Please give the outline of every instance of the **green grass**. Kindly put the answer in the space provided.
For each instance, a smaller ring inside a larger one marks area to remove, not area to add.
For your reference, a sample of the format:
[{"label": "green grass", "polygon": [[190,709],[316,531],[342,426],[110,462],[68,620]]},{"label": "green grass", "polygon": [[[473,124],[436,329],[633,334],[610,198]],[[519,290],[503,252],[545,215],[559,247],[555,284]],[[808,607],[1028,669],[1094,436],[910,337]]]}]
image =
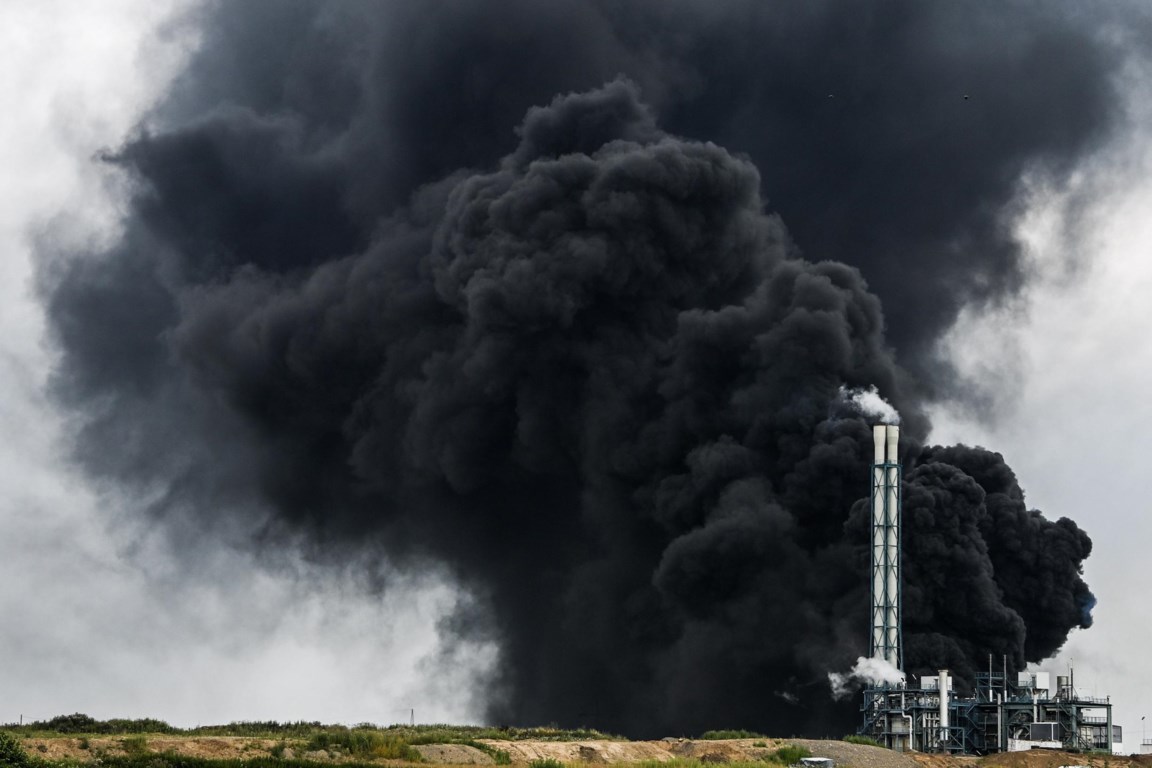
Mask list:
[{"label": "green grass", "polygon": [[299,721],[282,723],[275,721],[243,721],[220,725],[199,726],[191,729],[173,729],[174,733],[181,735],[204,736],[243,736],[257,738],[307,738],[318,732],[341,728],[342,726],[325,725],[317,721]]},{"label": "green grass", "polygon": [[523,740],[558,741],[589,740],[623,740],[622,737],[588,729],[561,729],[556,727],[504,728],[439,724],[378,726],[366,723],[350,728],[338,725],[327,725],[316,721],[308,722],[247,721],[190,728],[179,728],[157,719],[117,719],[102,721],[80,713],[20,725],[10,724],[0,726],[0,730],[26,737],[50,738],[56,736],[145,735],[226,736],[283,739],[311,739],[320,734],[331,734],[339,741],[348,732],[374,731],[411,745],[439,743],[468,743],[481,739],[510,741]]},{"label": "green grass", "polygon": [[842,740],[848,743],[882,747],[883,745],[873,738],[863,735],[853,734],[844,736]]},{"label": "green grass", "polygon": [[458,743],[478,749],[491,757],[494,763],[498,765],[510,765],[512,761],[509,752],[481,742],[469,740],[457,742]]}]

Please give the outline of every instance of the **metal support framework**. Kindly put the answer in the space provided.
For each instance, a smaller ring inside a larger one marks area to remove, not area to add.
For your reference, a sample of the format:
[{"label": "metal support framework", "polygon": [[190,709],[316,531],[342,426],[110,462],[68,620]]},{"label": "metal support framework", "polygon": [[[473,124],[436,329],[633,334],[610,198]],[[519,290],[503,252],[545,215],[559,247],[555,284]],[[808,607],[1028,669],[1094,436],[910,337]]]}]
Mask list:
[{"label": "metal support framework", "polygon": [[898,427],[879,425],[874,427],[875,459],[872,469],[872,483],[871,502],[872,526],[871,569],[872,577],[872,628],[870,657],[883,659],[897,669],[902,670],[902,624],[900,586],[900,564],[901,556],[900,533],[901,483],[902,471],[897,459]]},{"label": "metal support framework", "polygon": [[870,736],[891,749],[960,754],[981,754],[1036,748],[1061,749],[1072,751],[1111,753],[1115,745],[1122,742],[1122,731],[1113,722],[1110,700],[1079,695],[1069,683],[1060,683],[1054,694],[1044,685],[1016,683],[1004,672],[977,673],[975,691],[968,695],[947,692],[945,670],[937,677],[921,677],[921,685],[902,688],[872,686],[864,691],[862,734]]}]

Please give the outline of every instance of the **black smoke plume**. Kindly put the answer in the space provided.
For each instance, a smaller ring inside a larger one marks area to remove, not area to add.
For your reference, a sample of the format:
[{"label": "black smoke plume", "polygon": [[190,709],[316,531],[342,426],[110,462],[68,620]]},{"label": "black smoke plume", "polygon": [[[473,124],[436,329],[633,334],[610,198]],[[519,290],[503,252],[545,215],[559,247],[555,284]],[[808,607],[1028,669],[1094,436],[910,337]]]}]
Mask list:
[{"label": "black smoke plume", "polygon": [[832,702],[825,675],[867,652],[868,420],[844,400],[842,388],[874,387],[901,411],[909,444],[905,490],[906,646],[913,674],[946,665],[967,676],[993,652],[1017,667],[1055,652],[1073,627],[1088,627],[1093,597],[1079,575],[1091,543],[1075,523],[1034,512],[999,454],[964,447],[926,448],[925,398],[944,389],[934,346],[964,307],[1014,296],[1026,279],[1010,220],[1023,173],[1042,173],[1058,182],[1107,138],[1119,112],[1112,82],[1124,61],[1123,39],[1106,13],[1083,18],[1076,3],[880,3],[527,0],[367,3],[259,2],[207,4],[185,21],[201,29],[202,46],[146,127],[107,157],[136,184],[120,241],[102,252],[44,255],[40,283],[60,361],[54,392],[79,415],[75,456],[94,476],[138,493],[144,512],[194,553],[222,537],[246,536],[255,548],[302,546],[318,560],[372,556],[398,571],[445,570],[468,598],[445,635],[496,640],[501,656],[483,696],[492,722],[587,724],[635,735],[687,733],[715,727],[840,734],[853,726],[854,704]]}]

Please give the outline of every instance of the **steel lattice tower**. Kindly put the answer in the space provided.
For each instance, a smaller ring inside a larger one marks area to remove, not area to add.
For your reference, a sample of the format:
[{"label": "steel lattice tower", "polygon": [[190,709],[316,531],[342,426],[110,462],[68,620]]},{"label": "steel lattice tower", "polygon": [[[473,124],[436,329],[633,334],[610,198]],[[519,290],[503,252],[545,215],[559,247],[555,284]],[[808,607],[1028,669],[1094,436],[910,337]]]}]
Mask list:
[{"label": "steel lattice tower", "polygon": [[870,657],[883,659],[902,672],[902,647],[900,578],[900,557],[901,468],[897,458],[899,426],[877,425],[873,429],[875,450],[872,477],[871,509],[872,517],[872,551],[871,555],[872,587],[872,627]]}]

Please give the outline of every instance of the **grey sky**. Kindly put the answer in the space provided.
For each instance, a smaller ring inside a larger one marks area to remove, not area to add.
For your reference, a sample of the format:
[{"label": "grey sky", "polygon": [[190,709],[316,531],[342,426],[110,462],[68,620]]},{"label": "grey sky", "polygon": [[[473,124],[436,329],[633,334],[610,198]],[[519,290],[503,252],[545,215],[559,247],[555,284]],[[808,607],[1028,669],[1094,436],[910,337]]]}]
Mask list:
[{"label": "grey sky", "polygon": [[[934,413],[934,439],[995,446],[1017,471],[1030,503],[1052,516],[1069,515],[1091,534],[1095,548],[1084,569],[1098,599],[1093,628],[1075,631],[1060,656],[1042,667],[1059,674],[1074,664],[1077,684],[1100,696],[1112,695],[1116,721],[1125,727],[1123,753],[1137,751],[1141,737],[1141,717],[1152,714],[1152,676],[1145,662],[1152,625],[1152,570],[1148,566],[1148,543],[1152,538],[1152,520],[1145,486],[1152,446],[1148,431],[1152,410],[1148,389],[1152,358],[1148,335],[1152,322],[1152,217],[1152,145],[1149,131],[1152,97],[1146,72],[1134,72],[1128,84],[1134,119],[1126,138],[1103,153],[1096,165],[1084,169],[1077,186],[1062,192],[1035,186],[1033,200],[1020,222],[1020,232],[1038,274],[1025,301],[1005,312],[965,317],[950,336],[951,353],[965,374],[994,383],[1002,402],[994,418],[978,421],[952,407]],[[1070,257],[1080,266],[1068,267]]]},{"label": "grey sky", "polygon": [[[164,540],[124,515],[115,490],[86,487],[61,461],[61,417],[52,411],[42,392],[52,361],[42,342],[43,321],[30,292],[30,242],[48,232],[56,240],[104,238],[116,222],[116,196],[91,160],[96,152],[118,142],[174,71],[191,40],[161,29],[174,4],[124,0],[113,2],[21,2],[0,4],[0,97],[10,117],[0,123],[0,161],[6,170],[0,182],[0,391],[0,429],[6,438],[0,446],[0,680],[0,721],[44,718],[78,710],[97,717],[159,717],[180,725],[248,719],[320,719],[337,722],[405,721],[412,707],[423,720],[467,720],[471,710],[463,681],[454,677],[453,665],[426,660],[437,650],[435,623],[452,606],[452,593],[429,578],[374,596],[352,577],[294,561],[257,569],[246,555],[223,548],[193,571],[173,572]],[[482,658],[468,659],[461,669],[484,668]]]}]

